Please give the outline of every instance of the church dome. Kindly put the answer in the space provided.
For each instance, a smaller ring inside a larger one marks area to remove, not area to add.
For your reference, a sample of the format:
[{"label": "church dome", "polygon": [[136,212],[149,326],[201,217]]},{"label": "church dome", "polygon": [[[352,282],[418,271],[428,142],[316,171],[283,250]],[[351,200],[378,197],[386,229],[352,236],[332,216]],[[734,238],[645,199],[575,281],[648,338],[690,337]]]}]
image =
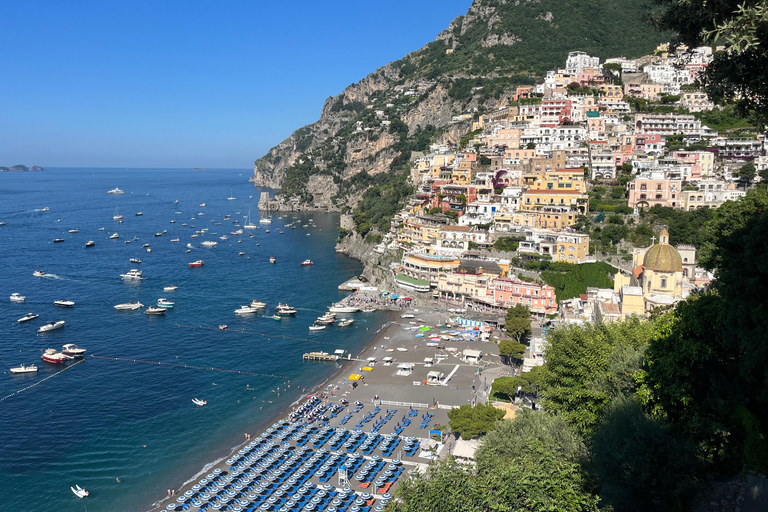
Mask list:
[{"label": "church dome", "polygon": [[648,249],[644,257],[643,264],[644,269],[655,271],[668,272],[675,272],[682,271],[682,259],[678,251],[668,243],[669,234],[665,228],[660,234],[660,242]]}]

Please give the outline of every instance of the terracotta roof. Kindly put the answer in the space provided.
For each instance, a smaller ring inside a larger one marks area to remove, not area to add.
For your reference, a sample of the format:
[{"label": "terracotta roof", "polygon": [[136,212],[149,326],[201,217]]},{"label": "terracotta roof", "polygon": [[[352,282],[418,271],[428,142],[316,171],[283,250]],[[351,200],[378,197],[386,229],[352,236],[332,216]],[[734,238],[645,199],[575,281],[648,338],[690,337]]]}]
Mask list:
[{"label": "terracotta roof", "polygon": [[639,265],[639,266],[634,268],[633,271],[633,273],[636,279],[638,279],[642,273],[643,269],[643,265]]}]

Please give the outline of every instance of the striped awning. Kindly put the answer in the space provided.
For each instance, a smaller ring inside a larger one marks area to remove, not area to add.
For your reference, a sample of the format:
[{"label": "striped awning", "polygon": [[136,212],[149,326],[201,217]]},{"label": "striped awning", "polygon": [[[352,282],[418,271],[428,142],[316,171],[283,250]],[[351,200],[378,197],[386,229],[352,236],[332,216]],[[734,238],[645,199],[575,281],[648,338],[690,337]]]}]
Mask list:
[{"label": "striped awning", "polygon": [[483,322],[476,320],[465,319],[460,317],[457,317],[457,321],[459,325],[462,325],[479,327],[483,326]]}]

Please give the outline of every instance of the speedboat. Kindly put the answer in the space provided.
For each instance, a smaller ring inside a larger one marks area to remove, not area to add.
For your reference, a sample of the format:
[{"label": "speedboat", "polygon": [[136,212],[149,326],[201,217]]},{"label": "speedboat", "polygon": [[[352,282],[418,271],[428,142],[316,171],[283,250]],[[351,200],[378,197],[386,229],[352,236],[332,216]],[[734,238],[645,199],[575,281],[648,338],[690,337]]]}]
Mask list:
[{"label": "speedboat", "polygon": [[255,299],[251,302],[250,307],[255,308],[260,308],[258,309],[264,308],[266,307],[266,303],[260,301],[256,299]]},{"label": "speedboat", "polygon": [[191,262],[189,263],[189,267],[193,268],[196,267],[202,267],[204,263],[203,260],[197,260],[193,262]]},{"label": "speedboat", "polygon": [[166,286],[162,289],[167,292],[175,291],[179,288],[177,287],[179,286],[173,285],[169,286]]},{"label": "speedboat", "polygon": [[207,403],[207,401],[196,398],[193,398],[192,401],[195,405],[201,406],[205,406]]},{"label": "speedboat", "polygon": [[24,316],[24,317],[21,318],[16,322],[21,323],[26,322],[35,319],[39,317],[39,314],[29,313]]},{"label": "speedboat", "polygon": [[165,298],[159,298],[157,302],[157,305],[161,307],[168,308],[172,308],[175,304],[174,302],[170,301]]},{"label": "speedboat", "polygon": [[119,234],[118,233],[114,233],[108,238],[111,239],[117,239],[119,238]]},{"label": "speedboat", "polygon": [[67,232],[71,234],[79,233],[79,229],[72,229]]},{"label": "speedboat", "polygon": [[309,266],[313,265],[313,262],[310,260],[308,259],[304,261],[299,265],[304,266]]},{"label": "speedboat", "polygon": [[142,263],[142,260],[137,258],[130,258],[130,263],[134,263],[138,264]]},{"label": "speedboat", "polygon": [[60,307],[65,307],[70,308],[74,307],[75,303],[74,301],[69,300],[65,300],[61,299],[63,300],[58,300],[54,301],[54,305]]},{"label": "speedboat", "polygon": [[339,321],[338,326],[341,327],[345,327],[350,325],[355,321],[352,319],[343,319]]},{"label": "speedboat", "polygon": [[218,245],[218,242],[212,241],[204,241],[200,244],[203,246],[208,247],[214,247]]},{"label": "speedboat", "polygon": [[113,189],[107,191],[107,194],[113,194],[117,195],[124,194],[124,191],[123,191],[117,187]]},{"label": "speedboat", "polygon": [[317,318],[316,323],[319,324],[331,324],[335,322],[335,318],[332,316],[327,314]]},{"label": "speedboat", "polygon": [[280,303],[276,308],[278,316],[279,315],[293,315],[297,312],[295,308],[289,306],[289,305]]},{"label": "speedboat", "polygon": [[87,241],[85,245],[85,247],[91,247],[95,245],[95,242],[93,241]]},{"label": "speedboat", "polygon": [[11,367],[9,371],[12,373],[33,373],[38,371],[38,367],[35,364],[27,365],[22,364],[18,367],[12,368]]},{"label": "speedboat", "polygon": [[273,315],[269,317],[273,319],[274,320],[278,320],[278,321],[282,319],[282,317],[278,315]]},{"label": "speedboat", "polygon": [[149,306],[149,307],[146,311],[145,309],[145,314],[150,315],[160,315],[164,314],[167,310],[166,308],[157,306]]},{"label": "speedboat", "polygon": [[317,331],[326,329],[326,325],[312,325],[308,327],[310,331]]},{"label": "speedboat", "polygon": [[58,352],[55,349],[49,348],[42,354],[41,359],[47,362],[59,364],[63,364],[67,359],[73,359],[73,357],[65,355],[65,354]]},{"label": "speedboat", "polygon": [[120,274],[121,279],[128,281],[140,281],[146,278],[142,275],[142,271],[137,269],[132,269],[124,274]]},{"label": "speedboat", "polygon": [[119,304],[114,306],[115,309],[119,311],[128,310],[136,310],[141,308],[145,305],[137,301],[130,301],[132,302]]},{"label": "speedboat", "polygon": [[270,260],[270,263],[274,264],[276,262],[276,258],[274,257],[270,257],[269,262]]},{"label": "speedboat", "polygon": [[86,350],[85,348],[80,348],[74,344],[64,344],[61,353],[70,356],[78,357],[82,357]]},{"label": "speedboat", "polygon": [[64,239],[58,238],[57,238],[52,241],[55,243],[60,243],[64,242]]},{"label": "speedboat", "polygon": [[25,296],[22,296],[18,293],[12,293],[9,298],[10,301],[13,302],[21,303],[25,301]]},{"label": "speedboat", "polygon": [[233,313],[241,315],[257,313],[260,309],[250,306],[244,305],[237,309]]},{"label": "speedboat", "polygon": [[[72,492],[78,497],[80,498],[84,498],[88,496],[89,496],[89,492],[78,485],[75,485],[75,487],[71,487]],[[120,191],[119,193],[121,194],[124,192]]]},{"label": "speedboat", "polygon": [[38,333],[42,333],[47,332],[58,329],[64,326],[65,321],[61,320],[59,321],[55,321],[49,322],[38,329]]},{"label": "speedboat", "polygon": [[338,303],[330,307],[329,310],[330,312],[339,313],[350,313],[359,312],[360,310],[359,308],[352,306],[348,306]]}]

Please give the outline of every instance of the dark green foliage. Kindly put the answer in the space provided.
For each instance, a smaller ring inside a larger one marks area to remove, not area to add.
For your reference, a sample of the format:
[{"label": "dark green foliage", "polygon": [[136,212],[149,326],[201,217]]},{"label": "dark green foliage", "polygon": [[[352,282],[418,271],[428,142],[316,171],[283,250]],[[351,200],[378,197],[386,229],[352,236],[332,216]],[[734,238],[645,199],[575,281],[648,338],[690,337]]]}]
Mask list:
[{"label": "dark green foliage", "polygon": [[455,409],[448,411],[449,423],[452,431],[458,433],[463,439],[468,439],[482,435],[491,430],[494,426],[495,422],[504,417],[505,412],[490,405],[478,404],[474,407],[467,404]]},{"label": "dark green foliage", "polygon": [[[576,297],[586,292],[587,287],[611,288],[613,284],[611,277],[616,272],[615,268],[604,262],[586,263],[582,264],[552,263],[542,262],[542,265],[537,265],[545,269],[551,269],[542,271],[541,276],[545,283],[555,288],[557,300],[560,301]],[[626,230],[626,226],[621,226]]]},{"label": "dark green foliage", "polygon": [[694,113],[694,116],[704,124],[712,128],[722,132],[736,128],[746,128],[755,125],[756,121],[749,116],[745,117],[738,113],[732,105],[727,105],[721,109],[717,108],[709,111],[705,111]]},{"label": "dark green foliage", "polygon": [[543,367],[539,366],[534,368],[529,372],[524,372],[518,377],[498,377],[493,382],[491,392],[491,398],[498,400],[504,400],[511,401],[516,393],[519,386],[524,394],[535,395],[538,393],[541,379],[541,371]]},{"label": "dark green foliage", "polygon": [[381,173],[372,179],[372,186],[364,194],[353,217],[358,233],[364,236],[374,226],[381,234],[389,231],[392,217],[399,211],[403,203],[411,193],[411,188],[406,181],[406,176],[402,174]]},{"label": "dark green foliage", "polygon": [[497,239],[493,245],[493,249],[499,251],[504,251],[509,252],[517,250],[521,241],[525,241],[525,237],[502,237]]},{"label": "dark green foliage", "polygon": [[525,345],[510,339],[504,339],[499,342],[499,352],[502,359],[508,362],[522,360],[524,354],[527,348]]},{"label": "dark green foliage", "polygon": [[667,226],[670,234],[670,242],[672,245],[685,244],[691,244],[698,248],[702,247],[704,241],[703,236],[703,228],[705,224],[713,218],[714,212],[708,208],[704,208],[691,211],[678,210],[670,207],[663,207],[659,205],[655,205],[645,212],[645,219],[653,224],[663,224]]},{"label": "dark green foliage", "polygon": [[505,324],[504,328],[506,332],[517,339],[518,343],[522,340],[531,335],[531,312],[527,305],[517,304],[515,306],[508,308],[505,319]]}]

